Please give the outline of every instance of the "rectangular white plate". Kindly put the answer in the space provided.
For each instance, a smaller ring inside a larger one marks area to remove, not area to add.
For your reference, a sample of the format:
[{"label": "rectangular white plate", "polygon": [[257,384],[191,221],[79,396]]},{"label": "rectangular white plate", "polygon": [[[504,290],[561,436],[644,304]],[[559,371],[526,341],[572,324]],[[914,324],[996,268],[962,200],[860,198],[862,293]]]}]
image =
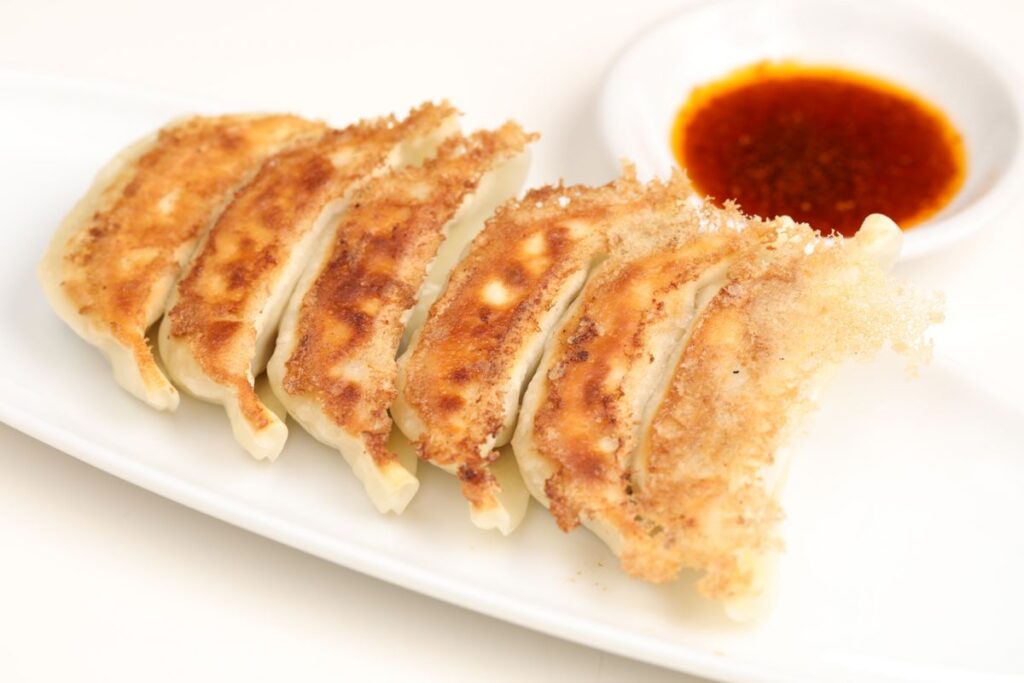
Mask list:
[{"label": "rectangular white plate", "polygon": [[103,162],[126,143],[182,113],[207,108],[196,102],[36,77],[0,74],[0,322],[0,419],[86,462],[181,503],[287,544],[401,586],[557,636],[680,670],[733,681],[900,679],[925,681],[998,679],[1024,671],[1024,648],[1019,616],[1024,610],[1024,435],[1019,404],[995,398],[941,358],[916,381],[907,381],[892,358],[841,372],[799,448],[785,502],[790,519],[775,608],[754,626],[738,627],[693,591],[690,575],[673,586],[657,587],[626,579],[604,547],[585,531],[564,535],[536,504],[521,529],[509,539],[472,528],[454,479],[424,466],[420,493],[402,518],[378,516],[339,456],[293,427],[291,441],[276,464],[254,462],[236,446],[220,410],[185,398],[177,414],[154,413],[116,387],[105,362],[50,313],[33,272],[51,232]]}]

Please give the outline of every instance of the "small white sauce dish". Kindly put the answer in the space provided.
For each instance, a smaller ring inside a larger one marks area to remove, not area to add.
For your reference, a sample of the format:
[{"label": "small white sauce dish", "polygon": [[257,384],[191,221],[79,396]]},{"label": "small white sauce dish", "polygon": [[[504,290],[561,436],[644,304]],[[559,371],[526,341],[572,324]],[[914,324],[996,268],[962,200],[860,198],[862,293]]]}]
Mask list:
[{"label": "small white sauce dish", "polygon": [[619,56],[607,75],[599,102],[600,126],[609,152],[614,159],[633,159],[642,177],[665,176],[677,165],[670,145],[671,128],[676,115],[693,88],[720,78],[737,69],[760,61],[793,60],[812,65],[837,66],[875,75],[903,86],[939,106],[963,135],[967,156],[966,181],[954,199],[934,216],[907,231],[901,260],[908,260],[949,245],[988,223],[1021,186],[1024,175],[1022,148],[1024,102],[1019,84],[1009,68],[977,45],[967,44],[948,30],[935,25],[918,11],[878,0],[846,4],[828,0],[721,0],[695,4],[643,33]]}]

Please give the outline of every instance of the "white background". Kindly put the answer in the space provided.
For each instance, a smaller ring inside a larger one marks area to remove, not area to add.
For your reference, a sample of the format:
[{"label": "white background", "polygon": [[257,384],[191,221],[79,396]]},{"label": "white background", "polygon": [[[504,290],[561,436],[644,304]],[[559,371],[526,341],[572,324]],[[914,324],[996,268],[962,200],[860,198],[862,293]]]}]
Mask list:
[{"label": "white background", "polygon": [[[43,680],[418,680],[429,681],[696,680],[536,634],[384,584],[229,526],[135,488],[0,425],[0,681]],[[611,174],[593,120],[594,99],[604,68],[635,32],[668,13],[679,2],[453,2],[269,3],[186,0],[157,4],[105,0],[55,2],[0,0],[0,67],[88,78],[272,108],[296,109],[339,119],[403,109],[422,99],[448,97],[467,111],[468,124],[495,124],[497,112],[542,132],[533,180],[602,181]],[[922,2],[928,12],[992,43],[1024,70],[1024,48],[1018,43],[1024,23],[1024,1]],[[938,281],[944,267],[970,273],[969,261],[941,255],[905,272]],[[974,353],[980,356],[1008,348],[996,317]],[[1000,377],[994,369],[985,381],[1007,393],[1021,378]],[[989,268],[977,267],[977,287],[998,285]],[[981,250],[991,237],[982,234],[960,250]],[[1019,264],[1020,253],[1007,255],[1007,263]],[[1023,229],[1018,220],[1003,229]]]}]

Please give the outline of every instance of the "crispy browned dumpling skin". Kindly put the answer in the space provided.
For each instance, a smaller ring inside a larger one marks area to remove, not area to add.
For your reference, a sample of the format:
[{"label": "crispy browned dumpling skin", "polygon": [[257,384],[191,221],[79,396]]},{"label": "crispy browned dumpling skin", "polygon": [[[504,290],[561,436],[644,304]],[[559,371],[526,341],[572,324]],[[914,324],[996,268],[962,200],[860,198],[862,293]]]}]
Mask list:
[{"label": "crispy browned dumpling skin", "polygon": [[84,338],[106,351],[121,385],[156,408],[173,409],[178,403],[177,393],[155,362],[145,336],[147,328],[161,316],[170,287],[201,236],[238,187],[246,182],[266,158],[299,139],[322,133],[325,126],[292,116],[235,116],[187,118],[130,147],[101,172],[91,190],[61,225],[39,270],[46,293],[57,312]]},{"label": "crispy browned dumpling skin", "polygon": [[497,456],[495,448],[507,442],[514,427],[520,395],[551,328],[583,284],[591,267],[608,253],[610,243],[621,238],[608,230],[615,223],[634,240],[650,240],[649,217],[676,204],[678,188],[662,186],[659,192],[651,192],[629,175],[604,187],[546,187],[530,191],[523,199],[500,208],[454,271],[446,289],[431,310],[419,337],[399,361],[399,393],[391,411],[398,425],[419,447],[421,456],[459,475],[466,498],[477,508],[495,507],[499,488],[487,465]]},{"label": "crispy browned dumpling skin", "polygon": [[[888,277],[865,239],[820,238],[809,228],[784,219],[766,224],[727,209],[708,217],[705,210],[679,217],[680,242],[646,253],[613,254],[587,286],[571,313],[563,319],[527,392],[513,444],[527,482],[567,531],[582,522],[599,534],[619,556],[627,573],[653,581],[670,581],[684,567],[702,570],[701,592],[728,601],[762,592],[766,560],[778,546],[774,458],[799,417],[808,407],[822,372],[848,357],[868,357],[887,343],[918,358],[928,354],[923,332],[940,318],[938,302],[901,288]],[[679,285],[704,280],[680,310]],[[658,342],[659,329],[673,316],[681,327]],[[730,223],[743,227],[734,237],[725,229]],[[889,222],[888,235],[899,239],[898,229]]]},{"label": "crispy browned dumpling skin", "polygon": [[282,310],[303,268],[315,249],[318,236],[342,207],[347,194],[388,163],[404,143],[414,144],[444,128],[456,113],[447,105],[425,105],[400,122],[391,117],[365,122],[329,132],[314,141],[291,148],[267,161],[250,184],[241,190],[212,227],[176,287],[160,332],[160,351],[173,379],[198,397],[225,405],[237,438],[254,456],[274,458],[281,451],[287,432],[282,421],[265,406],[253,389],[254,376],[262,371]]},{"label": "crispy browned dumpling skin", "polygon": [[[623,258],[615,254],[605,261],[586,285],[569,319],[561,323],[557,336],[549,344],[549,354],[555,354],[542,364],[549,382],[543,408],[532,417],[535,435],[544,435],[558,454],[560,472],[546,481],[545,492],[562,527],[575,527],[580,513],[575,493],[621,497],[623,474],[639,442],[643,412],[652,389],[669,369],[673,352],[682,341],[693,318],[700,289],[719,286],[726,268],[744,246],[745,236],[732,232],[720,232],[698,237],[691,235],[692,241],[684,246],[665,244],[659,250]],[[634,523],[628,510],[614,518],[618,526]]]},{"label": "crispy browned dumpling skin", "polygon": [[498,198],[476,197],[482,178],[525,154],[530,137],[512,122],[496,131],[481,131],[467,138],[452,138],[439,149],[436,157],[416,166],[394,171],[368,182],[353,198],[350,206],[334,230],[334,240],[321,258],[311,263],[288,308],[268,370],[273,385],[292,415],[318,438],[340,449],[355,469],[381,511],[401,511],[415,490],[415,480],[401,469],[396,456],[387,446],[392,423],[387,411],[395,395],[396,356],[410,312],[449,227],[476,230],[474,226],[451,225],[467,209],[478,211],[469,201],[494,203],[519,190],[527,165],[520,162]]},{"label": "crispy browned dumpling skin", "polygon": [[728,273],[727,284],[713,299],[699,321],[653,419],[640,455],[637,503],[654,514],[643,521],[648,531],[660,525],[673,532],[656,539],[661,557],[627,553],[622,558],[628,572],[657,579],[672,576],[680,567],[696,567],[706,572],[698,588],[713,597],[743,596],[762,589],[757,559],[780,545],[775,523],[781,515],[771,482],[765,483],[764,473],[777,464],[776,455],[813,404],[821,378],[846,359],[868,359],[887,344],[917,363],[928,359],[931,347],[925,336],[928,327],[943,320],[941,297],[920,295],[891,279],[866,244],[868,227],[853,239],[829,241],[814,234],[807,226],[793,226],[785,243],[775,245],[772,253],[756,252],[738,261]]}]

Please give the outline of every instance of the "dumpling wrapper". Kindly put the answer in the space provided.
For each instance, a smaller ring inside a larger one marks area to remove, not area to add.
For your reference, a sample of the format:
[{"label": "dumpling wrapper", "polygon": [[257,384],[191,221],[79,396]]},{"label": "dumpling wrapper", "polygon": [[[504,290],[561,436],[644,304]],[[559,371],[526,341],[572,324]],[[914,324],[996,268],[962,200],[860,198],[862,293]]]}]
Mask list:
[{"label": "dumpling wrapper", "polygon": [[[701,570],[700,592],[723,602],[735,618],[749,617],[765,588],[779,544],[775,529],[781,514],[776,501],[786,465],[775,458],[815,396],[824,375],[845,357],[868,357],[888,343],[919,361],[931,349],[923,337],[928,326],[941,319],[939,302],[898,286],[886,274],[900,248],[901,232],[888,218],[871,216],[855,239],[825,238],[785,218],[768,223],[702,204],[689,216],[681,215],[681,229],[693,235],[674,248],[626,257],[609,266],[609,277],[594,276],[569,314],[563,317],[524,398],[513,448],[528,487],[567,531],[582,522],[608,544],[630,575],[656,582],[672,581],[683,567]],[[702,245],[731,225],[741,225],[740,235],[753,237],[713,265],[698,266],[685,287],[662,287],[659,264],[678,259],[677,269],[708,253]],[[608,305],[626,274],[632,274],[630,306]],[[668,343],[658,343],[659,327],[671,330]]]},{"label": "dumpling wrapper", "polygon": [[236,115],[184,118],[127,147],[99,172],[89,190],[64,219],[38,269],[45,294],[56,312],[78,335],[102,351],[111,363],[117,384],[156,409],[175,410],[179,401],[178,393],[155,361],[145,333],[162,316],[169,291],[197,243],[236,191],[254,175],[264,160],[287,146],[322,134],[327,126],[288,115]]},{"label": "dumpling wrapper", "polygon": [[[418,482],[402,465],[388,444],[393,425],[387,411],[395,395],[396,355],[404,335],[412,334],[447,277],[455,261],[497,205],[517,193],[528,171],[529,157],[526,145],[533,138],[511,123],[496,131],[481,131],[467,138],[451,138],[422,166],[399,169],[371,180],[354,196],[347,211],[324,237],[319,255],[307,267],[282,320],[275,351],[267,369],[273,388],[291,415],[317,439],[340,450],[379,511],[401,513],[417,490]],[[524,507],[529,495],[519,486]]]},{"label": "dumpling wrapper", "polygon": [[267,408],[254,390],[254,379],[263,371],[285,306],[306,263],[313,256],[322,232],[343,211],[350,194],[375,174],[410,161],[419,161],[458,129],[454,110],[449,106],[428,104],[414,111],[401,123],[392,117],[365,122],[328,132],[314,141],[290,149],[268,160],[249,184],[239,192],[206,235],[172,293],[159,334],[159,350],[168,372],[177,384],[196,397],[225,406],[236,439],[255,458],[275,459],[288,438],[286,424]]},{"label": "dumpling wrapper", "polygon": [[398,394],[391,410],[396,423],[417,446],[422,457],[459,477],[475,525],[508,533],[520,520],[505,507],[502,494],[518,481],[509,468],[501,468],[511,479],[500,482],[491,467],[501,448],[512,437],[522,393],[540,357],[544,343],[556,323],[582,287],[592,268],[608,254],[614,236],[608,231],[611,223],[622,227],[632,240],[645,239],[651,217],[677,205],[676,187],[663,186],[659,193],[651,193],[629,175],[604,187],[548,187],[530,190],[523,199],[500,207],[451,274],[445,290],[430,311],[425,324],[399,359]]}]

